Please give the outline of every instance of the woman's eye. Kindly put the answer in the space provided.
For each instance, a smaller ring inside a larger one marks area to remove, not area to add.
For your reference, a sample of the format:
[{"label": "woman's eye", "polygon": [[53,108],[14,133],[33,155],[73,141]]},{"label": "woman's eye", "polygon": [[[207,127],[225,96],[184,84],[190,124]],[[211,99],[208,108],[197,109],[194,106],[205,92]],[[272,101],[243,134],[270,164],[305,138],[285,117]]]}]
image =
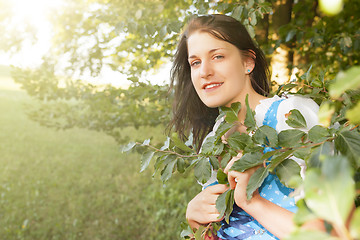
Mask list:
[{"label": "woman's eye", "polygon": [[213,58],[217,59],[221,59],[225,57],[221,55],[217,55]]},{"label": "woman's eye", "polygon": [[201,63],[199,62],[201,61],[194,61],[190,63],[190,66],[195,66]]}]

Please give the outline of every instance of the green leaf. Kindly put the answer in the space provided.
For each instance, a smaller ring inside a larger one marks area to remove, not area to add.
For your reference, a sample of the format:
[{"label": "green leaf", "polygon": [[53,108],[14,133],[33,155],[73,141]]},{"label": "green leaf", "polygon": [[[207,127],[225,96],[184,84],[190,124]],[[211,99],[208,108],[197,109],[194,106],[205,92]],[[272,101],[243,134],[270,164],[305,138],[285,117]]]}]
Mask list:
[{"label": "green leaf", "polygon": [[229,219],[230,213],[231,213],[233,208],[234,198],[233,193],[234,195],[234,190],[230,189],[229,189],[220,195],[218,197],[216,201],[216,209],[218,210],[219,214],[219,218],[223,217],[224,216],[227,223],[229,223]]},{"label": "green leaf", "polygon": [[216,137],[217,135],[216,141],[218,141],[221,137],[222,136],[234,126],[233,124],[228,123],[224,121],[219,125],[219,126],[217,130],[216,131]]},{"label": "green leaf", "polygon": [[256,131],[252,138],[256,141],[255,142],[261,145],[265,145],[273,147],[277,147],[278,145],[278,136],[276,130],[271,127],[267,126],[268,125],[264,125],[256,129]]},{"label": "green leaf", "polygon": [[252,144],[251,138],[248,134],[244,133],[240,133],[237,131],[236,130],[227,140],[229,147],[236,151],[240,151],[245,149],[245,147]]},{"label": "green leaf", "polygon": [[162,165],[164,161],[163,158],[164,160],[164,156],[161,156],[157,157],[157,158],[154,165],[154,172],[152,176],[154,177],[155,176],[157,172],[160,168]]},{"label": "green leaf", "polygon": [[199,227],[194,234],[195,240],[203,240],[203,239],[202,235],[204,230],[205,230],[205,226],[201,225]]},{"label": "green leaf", "polygon": [[295,35],[297,32],[297,30],[295,29],[293,29],[289,31],[286,37],[285,42],[289,42]]},{"label": "green leaf", "polygon": [[360,122],[360,102],[358,102],[355,107],[352,108],[346,112],[346,118],[350,120],[349,121],[353,124],[359,124]]},{"label": "green leaf", "polygon": [[217,156],[221,154],[222,153],[224,148],[224,145],[221,141],[220,143],[214,146],[213,151],[213,155]]},{"label": "green leaf", "polygon": [[247,112],[246,110],[246,117],[244,123],[245,125],[248,129],[248,131],[253,130],[255,129],[256,125],[255,116],[254,118],[255,112],[250,108],[248,100],[248,95],[247,95],[245,100]]},{"label": "green leaf", "polygon": [[149,145],[150,143],[150,139],[145,139],[147,140],[144,140],[142,144],[145,145]]},{"label": "green leaf", "polygon": [[260,187],[266,177],[268,176],[269,172],[267,168],[261,167],[260,168],[256,170],[252,176],[250,178],[246,189],[247,195],[247,199],[249,200],[251,199],[254,192],[256,190]]},{"label": "green leaf", "polygon": [[209,156],[209,158],[211,165],[213,168],[214,169],[216,170],[219,169],[219,161],[217,157],[213,156]]},{"label": "green leaf", "polygon": [[233,17],[239,21],[241,21],[241,18],[244,6],[240,5],[237,5],[234,9],[231,15]]},{"label": "green leaf", "polygon": [[135,14],[135,17],[136,19],[140,19],[142,15],[142,10],[140,9],[138,9]]},{"label": "green leaf", "polygon": [[220,195],[218,197],[216,201],[216,209],[218,210],[219,214],[219,216],[220,218],[224,216],[226,209],[226,205],[227,201],[226,200],[227,196],[231,189],[229,189]]},{"label": "green leaf", "polygon": [[289,150],[285,152],[272,159],[269,165],[269,169],[270,171],[274,171],[275,168],[287,158],[296,150]]},{"label": "green leaf", "polygon": [[333,144],[329,142],[326,142],[315,148],[311,149],[311,153],[309,158],[306,164],[308,168],[317,168],[321,167],[321,163],[320,159],[323,159],[325,156],[334,151],[334,149]]},{"label": "green leaf", "polygon": [[257,166],[263,163],[263,160],[261,159],[262,155],[260,152],[250,152],[252,153],[247,153],[242,156],[239,160],[235,161],[230,170],[238,171],[239,172],[243,172],[250,168]]},{"label": "green leaf", "polygon": [[309,147],[305,147],[307,148],[301,148],[297,149],[293,152],[293,156],[304,160],[308,157],[310,156],[311,148]]},{"label": "green leaf", "polygon": [[158,32],[160,38],[164,38],[166,36],[167,32],[167,26],[166,25],[162,27]]},{"label": "green leaf", "polygon": [[336,156],[326,156],[323,160],[321,171],[318,169],[309,169],[306,173],[304,184],[305,196],[306,202],[308,206],[317,216],[338,226],[345,226],[345,223],[353,205],[355,194],[355,187],[351,169],[346,158],[340,155]]},{"label": "green leaf", "polygon": [[171,137],[171,139],[177,148],[178,148],[186,152],[193,152],[193,150],[187,146],[185,144],[182,140],[181,141],[176,133],[173,133]]},{"label": "green leaf", "polygon": [[205,157],[201,157],[200,159],[195,166],[194,170],[194,174],[197,180],[202,183],[206,183],[211,176],[211,166],[209,161],[210,160]]},{"label": "green leaf", "polygon": [[131,150],[131,148],[132,150],[135,145],[136,147],[136,143],[135,142],[131,142],[127,144],[128,145],[123,146],[121,150],[123,153]]},{"label": "green leaf", "polygon": [[211,137],[207,137],[204,142],[201,148],[201,153],[204,154],[208,155],[212,153],[213,151],[216,140],[216,136],[209,136]]},{"label": "green leaf", "polygon": [[233,123],[238,121],[238,114],[241,108],[241,103],[239,102],[234,102],[236,103],[232,103],[230,108],[224,106],[220,107],[221,111],[223,111],[225,114],[225,121],[228,123]]},{"label": "green leaf", "polygon": [[298,84],[290,83],[288,84],[283,85],[282,90],[284,91],[288,91],[292,89],[293,88],[298,86]]},{"label": "green leaf", "polygon": [[306,133],[300,130],[296,129],[287,129],[289,130],[285,130],[281,131],[278,135],[279,141],[280,146],[289,147],[293,147],[300,143],[302,139],[306,134]]},{"label": "green leaf", "polygon": [[142,172],[148,167],[151,160],[154,155],[154,152],[152,151],[148,151],[144,153],[141,158],[141,167],[140,172]]},{"label": "green leaf", "polygon": [[177,161],[177,168],[180,173],[184,173],[185,171],[185,160],[182,158],[178,158]]},{"label": "green leaf", "polygon": [[360,87],[360,66],[354,66],[344,72],[339,72],[336,78],[334,83],[330,85],[329,89],[329,93],[332,98],[339,98],[341,94],[350,89],[356,89]]},{"label": "green leaf", "polygon": [[188,138],[185,143],[186,146],[192,146],[193,142],[193,132],[191,131],[189,136],[188,137]]},{"label": "green leaf", "polygon": [[165,166],[161,173],[161,179],[163,183],[164,183],[169,180],[172,175],[172,174],[174,170],[175,165],[177,162],[175,157],[172,161]]},{"label": "green leaf", "polygon": [[228,195],[227,194],[226,203],[226,207],[225,214],[224,218],[227,223],[229,224],[229,220],[230,216],[233,211],[234,199],[234,190],[230,189],[230,191]]},{"label": "green leaf", "polygon": [[183,238],[184,238],[194,233],[193,232],[191,229],[190,225],[186,222],[181,222],[180,226],[182,231],[181,230],[180,237]]},{"label": "green leaf", "polygon": [[247,9],[251,9],[253,6],[255,2],[254,0],[249,0],[247,3]]},{"label": "green leaf", "polygon": [[307,126],[305,118],[303,116],[299,110],[295,109],[294,109],[289,112],[289,114],[288,118],[285,122],[291,127],[296,128],[306,128]]},{"label": "green leaf", "polygon": [[332,116],[335,112],[335,106],[328,101],[324,101],[320,106],[318,114],[319,119],[319,123],[324,126],[327,127],[329,127],[331,123],[331,120]]},{"label": "green leaf", "polygon": [[250,23],[253,27],[254,26],[257,24],[257,20],[256,13],[257,12],[253,11],[249,14],[250,22]]},{"label": "green leaf", "polygon": [[227,174],[225,174],[220,168],[217,172],[217,179],[219,184],[228,184],[228,179]]},{"label": "green leaf", "polygon": [[163,159],[163,164],[166,165],[176,160],[177,156],[174,154],[168,154],[164,156]]},{"label": "green leaf", "polygon": [[305,78],[307,82],[308,84],[310,79],[310,74],[312,67],[312,65],[311,65],[305,75]]},{"label": "green leaf", "polygon": [[319,125],[316,125],[310,129],[308,133],[309,140],[315,143],[321,142],[326,140],[329,135],[327,128],[325,128]]},{"label": "green leaf", "polygon": [[344,131],[339,132],[335,140],[335,145],[336,149],[340,151],[343,154],[349,157],[350,160],[355,163],[357,167],[360,167],[360,136],[359,132],[346,130]]},{"label": "green leaf", "polygon": [[260,3],[258,3],[260,7],[261,5],[261,12],[264,14],[268,14],[272,11],[272,7],[271,3],[267,2],[262,2],[264,3],[259,2]]},{"label": "green leaf", "polygon": [[313,230],[306,230],[302,228],[299,228],[291,233],[290,235],[283,239],[286,240],[316,240],[339,240],[339,238],[333,237],[325,232]]},{"label": "green leaf", "polygon": [[350,232],[351,236],[355,239],[360,239],[360,207],[358,207],[355,211],[353,217],[351,221],[350,228]]},{"label": "green leaf", "polygon": [[[313,80],[310,85],[313,87],[314,87],[315,92],[313,93],[315,93],[321,90],[320,88],[323,86],[323,82],[319,79],[317,78]],[[318,89],[315,89],[316,88]]]},{"label": "green leaf", "polygon": [[282,162],[277,166],[276,170],[276,174],[279,178],[281,182],[282,183],[286,186],[290,188],[294,188],[297,187],[292,184],[292,181],[294,178],[301,179],[300,172],[300,167],[298,163],[291,159],[286,159],[286,160]]},{"label": "green leaf", "polygon": [[295,224],[296,224],[299,226],[300,226],[309,221],[314,220],[318,218],[315,214],[310,211],[305,202],[304,199],[299,199],[301,200],[297,201],[296,205],[298,208],[298,209],[293,219]]},{"label": "green leaf", "polygon": [[230,153],[227,153],[222,157],[221,162],[221,168],[224,169],[225,169],[232,156]]},{"label": "green leaf", "polygon": [[278,152],[280,151],[274,150],[272,151],[266,152],[266,153],[262,155],[261,160],[269,159],[270,158],[276,154],[280,153]]},{"label": "green leaf", "polygon": [[165,139],[163,146],[159,149],[163,151],[164,150],[169,149],[170,143],[170,139],[168,136],[166,140]]}]

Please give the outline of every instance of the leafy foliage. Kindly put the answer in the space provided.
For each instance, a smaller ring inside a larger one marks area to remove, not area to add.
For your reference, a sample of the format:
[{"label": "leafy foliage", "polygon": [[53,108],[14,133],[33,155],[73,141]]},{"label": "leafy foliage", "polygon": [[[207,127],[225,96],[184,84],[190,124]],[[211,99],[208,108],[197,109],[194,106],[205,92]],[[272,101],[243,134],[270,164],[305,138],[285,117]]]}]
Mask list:
[{"label": "leafy foliage", "polygon": [[[268,174],[276,174],[284,185],[291,188],[303,186],[305,192],[304,205],[299,205],[299,216],[295,217],[300,225],[314,216],[329,222],[336,232],[347,239],[351,239],[350,230],[345,223],[350,219],[354,204],[354,200],[357,196],[353,174],[359,171],[360,165],[358,159],[360,155],[360,138],[359,127],[351,124],[351,120],[346,120],[345,124],[339,124],[338,119],[333,117],[329,127],[317,125],[313,127],[308,131],[304,128],[308,125],[300,111],[293,109],[287,115],[287,123],[294,128],[285,130],[278,133],[269,126],[254,126],[254,111],[247,111],[246,117],[251,126],[246,129],[251,135],[235,132],[226,139],[223,138],[224,133],[232,128],[237,121],[238,112],[241,108],[239,104],[232,104],[232,107],[221,107],[219,113],[223,120],[214,135],[206,138],[199,154],[196,152],[189,141],[185,144],[178,141],[167,142],[161,149],[153,148],[157,158],[155,165],[156,169],[163,168],[161,175],[168,175],[169,165],[172,172],[176,171],[173,162],[182,159],[186,163],[184,171],[194,168],[194,174],[199,182],[204,183],[210,178],[212,170],[218,170],[217,178],[219,183],[227,184],[226,175],[223,171],[229,160],[241,151],[243,156],[232,165],[231,170],[243,172],[253,167],[261,165],[250,178],[247,188],[247,198],[251,198],[254,191],[259,188]],[[230,190],[220,195],[216,203],[219,212],[228,220],[233,206],[233,194]],[[300,166],[291,158],[296,157],[305,160],[308,164],[308,169],[303,184],[300,175]],[[333,100],[332,104],[337,105],[340,113],[345,114],[343,109],[347,107],[347,103],[340,100]],[[300,231],[293,234],[293,239],[313,233]],[[161,165],[156,163],[161,159],[166,159],[173,155],[171,162],[162,161]],[[356,105],[356,102],[348,102],[348,104]],[[144,146],[143,144],[129,146]],[[272,152],[267,150],[272,147]],[[324,95],[329,91],[323,91]],[[163,177],[167,181],[169,177]],[[323,102],[328,100],[324,97]],[[300,76],[299,81],[303,80]]]},{"label": "leafy foliage", "polygon": [[[183,25],[192,14],[222,13],[230,15],[244,23],[249,32],[263,48],[269,60],[275,55],[275,50],[280,46],[288,49],[288,69],[298,68],[296,79],[281,85],[273,84],[274,93],[279,95],[284,92],[310,97],[320,105],[319,117],[321,124],[305,132],[306,123],[303,116],[295,110],[289,111],[286,123],[293,128],[279,133],[266,126],[257,127],[253,112],[247,111],[245,123],[252,136],[235,132],[223,142],[221,138],[237,121],[236,114],[241,107],[239,103],[227,108],[222,108],[219,117],[226,117],[214,135],[206,139],[200,153],[195,152],[191,139],[183,144],[176,135],[168,138],[162,146],[152,146],[149,141],[128,144],[123,150],[128,151],[134,147],[143,154],[141,169],[146,169],[154,161],[155,173],[160,172],[162,181],[167,182],[175,172],[186,173],[193,168],[198,182],[205,182],[210,176],[211,169],[222,171],[230,159],[242,151],[244,156],[233,167],[243,171],[252,166],[249,162],[266,165],[254,175],[248,190],[248,198],[261,183],[265,174],[276,173],[286,186],[307,186],[304,199],[295,218],[300,225],[304,220],[316,217],[327,220],[337,233],[345,239],[359,238],[359,210],[355,210],[353,215],[349,215],[350,199],[358,198],[359,188],[360,144],[359,133],[360,111],[359,68],[360,56],[360,21],[357,16],[360,9],[360,2],[344,1],[343,10],[336,16],[323,15],[317,8],[318,1],[278,1],[250,0],[238,2],[225,0],[211,1],[172,0],[164,2],[155,0],[127,1],[84,0],[72,1],[68,0],[65,8],[53,15],[55,42],[51,51],[40,68],[35,70],[14,69],[13,77],[29,94],[42,101],[43,106],[30,112],[30,117],[46,126],[66,129],[74,126],[104,131],[122,143],[129,141],[121,134],[124,127],[155,126],[168,122],[170,109],[166,98],[172,99],[165,86],[154,85],[142,79],[146,71],[154,69],[171,57]],[[105,66],[127,75],[130,85],[128,89],[120,89],[109,86],[100,87],[73,80],[86,73],[96,77]],[[308,181],[298,183],[299,170],[292,157],[302,158],[307,163],[309,179],[316,180],[318,184]],[[298,230],[289,239],[332,238],[326,233],[322,233]],[[230,191],[219,200],[218,204],[227,219],[232,208]],[[333,205],[327,214],[314,208],[314,204],[323,201],[325,195],[334,197]],[[334,181],[332,177],[344,183],[345,189],[328,189],[328,185]],[[63,56],[70,63],[65,68],[57,62]],[[198,240],[208,228],[204,227],[194,235]],[[347,174],[343,175],[334,172],[333,166],[341,168]],[[345,190],[349,196],[342,202],[339,193]],[[352,216],[350,230],[343,220]],[[281,10],[289,2],[291,6],[287,12]],[[218,174],[219,181],[226,182],[223,174]],[[271,152],[263,153],[266,147],[274,148]],[[61,71],[63,78],[55,73]],[[357,180],[353,183],[352,174]],[[245,107],[250,109],[246,100]],[[284,22],[278,19],[289,19]],[[316,194],[323,191],[324,195]]]},{"label": "leafy foliage", "polygon": [[[289,69],[296,67],[300,74],[305,73],[311,62],[313,71],[318,73],[316,78],[311,79],[309,70],[304,76],[302,91],[320,103],[322,95],[317,93],[324,91],[335,74],[341,70],[346,70],[352,65],[358,65],[360,57],[359,20],[356,16],[360,9],[359,2],[346,3],[341,13],[335,16],[325,16],[317,9],[317,1],[306,0],[293,3],[287,13],[281,10],[287,4],[278,1],[252,0],[236,2],[227,0],[211,1],[172,0],[164,2],[153,0],[130,1],[122,0],[111,1],[99,0],[65,0],[63,7],[52,13],[54,44],[38,70],[32,70],[16,68],[13,72],[14,81],[22,84],[24,89],[44,103],[42,107],[29,109],[31,118],[46,126],[64,129],[79,126],[106,132],[123,143],[129,140],[122,136],[120,128],[128,126],[145,126],[164,125],[170,116],[169,109],[172,93],[168,94],[167,86],[158,86],[146,81],[146,72],[157,68],[163,63],[169,61],[174,52],[178,37],[183,26],[192,14],[222,13],[230,15],[241,21],[260,45],[270,61],[279,45],[289,49]],[[77,81],[78,77],[97,76],[104,68],[110,68],[115,71],[123,73],[130,86],[127,90],[110,87],[99,87]],[[15,45],[25,39],[30,39],[31,31],[18,30],[14,27],[11,39],[21,38],[13,43],[6,40],[7,44]],[[11,23],[11,17],[4,12],[0,17],[5,26]],[[288,91],[294,87],[294,83],[281,85],[282,91]],[[347,115],[356,115],[355,108]],[[278,23],[278,19],[289,19],[285,22]],[[3,51],[17,48],[3,47]]]}]

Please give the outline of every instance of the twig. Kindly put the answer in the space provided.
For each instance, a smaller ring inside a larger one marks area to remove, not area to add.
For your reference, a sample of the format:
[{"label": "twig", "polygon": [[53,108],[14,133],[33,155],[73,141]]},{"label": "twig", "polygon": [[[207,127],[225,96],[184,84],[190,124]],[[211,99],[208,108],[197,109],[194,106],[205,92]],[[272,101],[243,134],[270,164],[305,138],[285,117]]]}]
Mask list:
[{"label": "twig", "polygon": [[187,158],[196,157],[202,156],[200,154],[190,155],[183,155],[173,151],[163,150],[161,150],[148,144],[144,144],[137,142],[134,144],[145,146],[155,150],[155,152],[160,152],[173,154],[183,158]]}]

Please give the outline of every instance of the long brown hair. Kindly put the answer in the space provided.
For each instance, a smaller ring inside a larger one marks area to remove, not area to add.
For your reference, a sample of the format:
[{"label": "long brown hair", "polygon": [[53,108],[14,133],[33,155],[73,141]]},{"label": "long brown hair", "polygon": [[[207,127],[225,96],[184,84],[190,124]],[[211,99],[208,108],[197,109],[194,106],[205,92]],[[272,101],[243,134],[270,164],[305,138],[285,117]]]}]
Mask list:
[{"label": "long brown hair", "polygon": [[254,43],[246,29],[240,22],[231,17],[224,15],[215,14],[191,18],[181,37],[174,58],[173,65],[171,71],[171,86],[175,91],[175,97],[173,105],[173,118],[169,125],[177,132],[182,139],[186,139],[189,131],[192,131],[195,145],[199,148],[204,138],[211,130],[219,113],[217,108],[209,108],[200,100],[192,83],[191,76],[191,69],[188,60],[188,53],[187,40],[192,33],[196,31],[206,32],[221,40],[231,43],[238,48],[245,59],[251,57],[255,63],[255,67],[250,74],[251,83],[254,90],[258,93],[266,96],[269,92],[269,84],[268,80],[269,72],[267,63],[263,53]]}]

